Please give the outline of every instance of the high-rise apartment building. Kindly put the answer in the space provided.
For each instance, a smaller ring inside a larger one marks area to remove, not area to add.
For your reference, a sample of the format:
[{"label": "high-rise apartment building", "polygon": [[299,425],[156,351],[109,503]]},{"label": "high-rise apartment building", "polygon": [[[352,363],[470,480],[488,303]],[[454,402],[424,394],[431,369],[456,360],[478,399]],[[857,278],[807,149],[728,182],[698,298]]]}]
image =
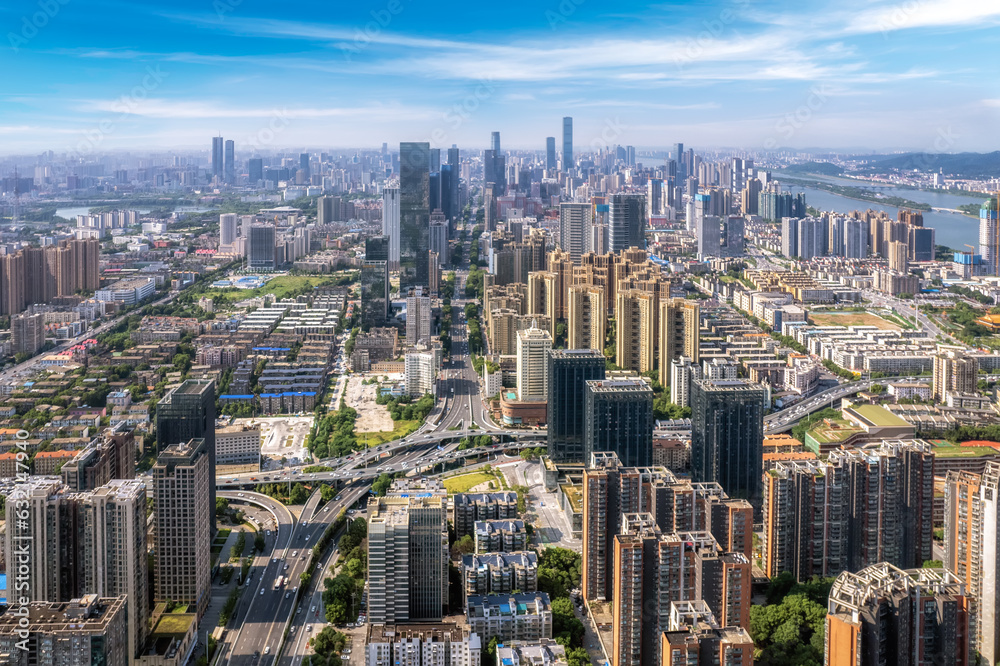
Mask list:
[{"label": "high-rise apartment building", "polygon": [[901,273],[907,273],[909,268],[908,259],[908,244],[900,241],[892,241],[888,243],[888,266],[890,270],[897,271]]},{"label": "high-rise apartment building", "polygon": [[659,322],[658,351],[659,355],[658,374],[661,384],[665,385],[671,381],[671,367],[674,361],[681,357],[686,357],[696,364],[700,357],[699,343],[700,309],[696,301],[678,298],[661,300],[659,304]]},{"label": "high-rise apartment building", "polygon": [[708,605],[703,600],[671,602],[670,623],[669,630],[661,634],[661,666],[713,666],[720,664],[735,666],[746,666],[753,663],[755,648],[753,641],[746,629],[739,627],[720,627]]},{"label": "high-rise apartment building", "polygon": [[256,185],[263,180],[263,162],[262,158],[250,158],[248,161],[248,180],[251,185]]},{"label": "high-rise apartment building", "polygon": [[961,581],[947,569],[915,569],[903,570],[886,563],[877,563],[855,573],[844,572],[836,579],[829,595],[825,637],[825,665],[830,666],[893,666],[905,664],[949,664],[953,666],[967,666],[975,662],[970,655],[970,600]]},{"label": "high-rise apartment building", "polygon": [[[132,663],[128,642],[126,600],[122,597],[100,597],[96,595],[88,595],[66,602],[57,603],[37,602],[21,606],[13,605],[4,606],[0,612],[0,661],[6,666],[43,666],[97,664],[104,666],[127,666]],[[25,639],[25,621],[30,628]]]},{"label": "high-rise apartment building", "polygon": [[235,242],[236,238],[238,214],[220,214],[220,246],[230,246]]},{"label": "high-rise apartment building", "polygon": [[378,500],[370,509],[368,536],[369,621],[374,624],[413,621],[440,621],[448,599],[448,545],[447,510],[440,497],[399,497],[389,496]]},{"label": "high-rise apartment building", "polygon": [[590,203],[580,203],[564,202],[559,205],[559,248],[569,254],[575,264],[579,265],[582,255],[589,250],[589,239],[591,231],[593,208]]},{"label": "high-rise apartment building", "polygon": [[210,502],[212,509],[209,519],[213,533],[215,528],[215,511],[216,487],[214,481],[216,472],[215,420],[216,416],[216,388],[214,379],[188,379],[164,395],[157,405],[156,413],[157,437],[157,450],[162,451],[170,445],[182,444],[194,439],[204,439],[208,458],[210,485]]},{"label": "high-rise apartment building", "polygon": [[[215,506],[212,497],[215,484],[210,469],[210,457],[207,439],[192,439],[185,443],[169,445],[161,451],[152,470],[153,488],[155,563],[155,599],[160,602],[169,600],[195,608],[200,617],[207,608],[211,594],[211,537]],[[214,440],[214,417],[212,424]]]},{"label": "high-rise apartment building", "polygon": [[423,296],[421,291],[413,291],[406,297],[406,334],[408,344],[413,345],[421,344],[428,345],[431,338],[431,323],[432,317],[430,296]]},{"label": "high-rise apartment building", "polygon": [[948,393],[963,393],[968,394],[977,392],[979,363],[976,358],[965,354],[961,349],[946,349],[935,355],[933,359],[933,380],[932,391],[934,399],[943,402],[947,399]]},{"label": "high-rise apartment building", "polygon": [[267,271],[276,269],[276,227],[272,224],[252,224],[249,228],[247,252],[248,265],[250,269]]},{"label": "high-rise apartment building", "polygon": [[642,373],[655,369],[656,334],[655,323],[656,294],[635,289],[629,289],[617,293],[616,299],[615,316],[616,365],[625,370]]},{"label": "high-rise apartment building", "polygon": [[32,314],[22,313],[13,315],[10,319],[11,343],[10,350],[12,354],[26,354],[31,356],[37,353],[45,344],[45,318],[43,313]]},{"label": "high-rise apartment building", "polygon": [[589,460],[594,452],[615,452],[624,465],[646,467],[652,463],[653,395],[651,387],[644,380],[637,379],[589,380],[585,382],[584,460]]},{"label": "high-rise apartment building", "polygon": [[691,394],[693,382],[702,378],[701,365],[692,362],[690,358],[682,356],[672,361],[670,365],[669,383],[670,387],[670,401],[681,407],[689,407],[691,403]]},{"label": "high-rise apartment building", "polygon": [[633,247],[640,248],[645,248],[645,230],[647,218],[645,197],[641,194],[629,194],[617,193],[610,196],[608,221],[609,233],[610,251],[615,252],[623,251]]},{"label": "high-rise apartment building", "polygon": [[430,193],[430,147],[428,142],[402,142],[400,146],[400,209],[399,237],[400,267],[400,291],[405,294],[411,287],[428,287],[429,279],[428,259],[429,243]]},{"label": "high-rise apartment building", "polygon": [[548,399],[548,356],[552,347],[552,339],[548,332],[538,329],[534,321],[531,328],[517,332],[516,376],[517,380],[518,396],[521,401],[544,401]]},{"label": "high-rise apartment building", "polygon": [[[698,215],[694,227],[697,238],[698,248],[698,256],[700,260],[710,257],[718,257],[722,256],[721,245],[721,218],[717,216],[705,214],[706,215]],[[696,195],[696,197],[706,197],[709,195]]]},{"label": "high-rise apartment building", "polygon": [[563,117],[562,122],[563,131],[562,134],[562,171],[567,172],[574,167],[573,154],[573,121],[572,117]]},{"label": "high-rise apartment building", "polygon": [[729,496],[748,500],[758,512],[761,506],[761,477],[763,470],[763,419],[767,404],[767,393],[763,386],[740,380],[696,380],[692,387],[692,475],[696,482],[718,482]]},{"label": "high-rise apartment building", "polygon": [[607,310],[604,288],[586,285],[575,285],[569,287],[567,295],[568,309],[567,349],[582,349],[603,350],[606,338],[607,322]]},{"label": "high-rise apartment building", "polygon": [[590,380],[604,380],[606,371],[605,358],[601,352],[591,349],[550,350],[548,361],[548,389],[547,422],[548,453],[553,461],[584,463],[585,410],[586,382]]},{"label": "high-rise apartment building", "polygon": [[438,263],[433,268],[437,268],[448,263],[450,250],[448,242],[449,232],[449,228],[447,220],[441,211],[438,210],[431,214],[431,221],[429,227],[429,245],[430,251],[438,253]]},{"label": "high-rise apartment building", "polygon": [[1000,464],[989,462],[983,474],[951,471],[947,473],[945,487],[944,538],[945,549],[944,568],[956,575],[973,601],[970,616],[970,631],[974,647],[986,663],[995,665],[1000,657],[1000,594],[996,583],[1000,562],[1000,514],[998,510],[1000,486]]}]

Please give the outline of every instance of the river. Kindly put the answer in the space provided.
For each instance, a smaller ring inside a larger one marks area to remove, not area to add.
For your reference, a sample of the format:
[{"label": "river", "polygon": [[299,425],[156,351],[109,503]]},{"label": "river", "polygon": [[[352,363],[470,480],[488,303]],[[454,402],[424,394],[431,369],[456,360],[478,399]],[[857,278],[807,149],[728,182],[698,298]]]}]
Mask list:
[{"label": "river", "polygon": [[[62,208],[55,210],[55,215],[65,219],[74,221],[78,215],[89,214],[92,207],[82,207]],[[199,213],[208,212],[213,209],[194,206],[177,206],[174,210],[179,213]],[[144,215],[150,212],[151,208],[132,208],[124,205],[121,210],[135,210]]]},{"label": "river", "polygon": [[[935,243],[964,251],[966,244],[973,245],[978,252],[979,220],[963,214],[934,211],[922,211],[925,226],[935,228]],[[804,187],[783,183],[792,193],[805,192],[806,204],[821,211],[845,213],[855,210],[870,209],[884,211],[895,219],[898,211],[898,207],[854,199],[811,187]],[[956,209],[960,205],[972,203],[980,204],[986,199],[975,197],[911,189],[890,188],[883,191],[886,196],[896,196],[937,208]],[[836,184],[860,187],[864,182],[841,178],[809,175],[805,176],[788,176],[796,178],[820,180]],[[780,174],[775,177],[780,181]]]}]

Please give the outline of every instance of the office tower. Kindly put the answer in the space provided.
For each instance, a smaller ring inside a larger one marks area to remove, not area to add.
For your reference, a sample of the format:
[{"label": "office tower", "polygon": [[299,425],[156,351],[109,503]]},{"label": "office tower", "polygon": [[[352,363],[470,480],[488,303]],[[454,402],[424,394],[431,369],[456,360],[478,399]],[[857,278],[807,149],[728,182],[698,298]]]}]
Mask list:
[{"label": "office tower", "polygon": [[429,247],[430,251],[437,253],[440,265],[448,264],[449,252],[448,237],[449,235],[448,224],[445,217],[442,212],[439,210],[432,213],[429,228]]},{"label": "office tower", "polygon": [[247,253],[249,268],[253,270],[274,270],[276,266],[276,230],[274,224],[252,224],[249,229]]},{"label": "office tower", "polygon": [[944,540],[945,549],[944,568],[956,575],[975,603],[970,619],[970,633],[974,646],[987,664],[995,664],[1000,656],[1000,625],[997,620],[1000,609],[1000,593],[996,584],[1000,558],[1000,536],[998,532],[998,507],[1000,484],[1000,465],[990,461],[982,475],[961,471],[948,471],[945,482]]},{"label": "office tower", "polygon": [[390,241],[386,236],[366,239],[366,256],[362,265],[360,285],[361,293],[361,325],[364,330],[384,325],[389,315],[390,298],[389,289],[389,276],[388,261]]},{"label": "office tower", "polygon": [[621,369],[633,371],[640,374],[655,369],[655,316],[656,295],[649,292],[630,289],[619,292],[616,297],[615,319],[616,363]]},{"label": "office tower", "polygon": [[87,593],[105,597],[125,597],[127,610],[128,651],[131,656],[138,656],[146,641],[149,617],[146,490],[144,484],[136,480],[116,480],[81,496],[78,523],[86,535],[81,545],[86,553],[81,559],[84,564],[80,585]]},{"label": "office tower", "polygon": [[593,210],[590,203],[561,203],[559,209],[560,214],[559,225],[559,240],[558,247],[569,254],[575,264],[579,266],[582,255],[588,251],[588,241],[591,231]]},{"label": "office tower", "polygon": [[455,145],[448,149],[447,158],[447,173],[443,166],[442,174],[448,173],[447,182],[449,197],[449,207],[446,213],[449,217],[449,221],[454,221],[458,219],[462,211],[460,196],[461,165],[460,162],[460,151]]},{"label": "office tower", "polygon": [[742,217],[730,215],[722,219],[722,229],[720,237],[720,255],[724,257],[742,257],[745,251],[744,244],[744,234],[745,222]]},{"label": "office tower", "polygon": [[764,477],[763,500],[763,570],[771,579],[784,571],[792,573],[797,581],[806,581],[814,576],[828,577],[837,575],[848,568],[848,555],[846,547],[849,524],[846,508],[849,485],[844,468],[813,460],[790,460],[777,462]]},{"label": "office tower", "polygon": [[688,407],[691,403],[691,393],[693,382],[702,378],[701,366],[687,357],[683,356],[671,361],[669,378],[670,392],[670,402],[681,407]]},{"label": "office tower", "polygon": [[751,178],[746,184],[741,193],[741,213],[744,215],[754,215],[758,214],[759,208],[759,197],[763,187],[761,181],[756,178]]},{"label": "office tower", "polygon": [[40,602],[23,605],[11,604],[0,608],[0,658],[5,666],[50,666],[97,664],[104,666],[127,666],[132,662],[128,644],[126,599],[119,597],[100,597],[96,595],[88,595],[68,602],[56,603]]},{"label": "office tower", "polygon": [[405,293],[411,288],[421,286],[426,287],[429,283],[428,250],[430,207],[429,157],[430,147],[427,142],[402,142],[400,146],[400,244],[400,292]]},{"label": "office tower", "polygon": [[235,214],[220,214],[220,246],[230,246],[235,242],[238,216]]},{"label": "office tower", "polygon": [[415,621],[440,621],[447,600],[447,548],[448,544],[447,511],[441,497],[391,497],[379,498],[369,509],[368,541],[369,621],[375,624]]},{"label": "office tower", "polygon": [[976,661],[970,658],[970,599],[959,579],[947,569],[901,569],[886,563],[876,563],[856,573],[843,573],[836,579],[829,595],[825,637],[825,666],[893,666],[907,664],[948,664],[954,666],[968,666]]},{"label": "office tower", "polygon": [[692,477],[697,482],[718,482],[729,497],[747,499],[759,513],[761,505],[761,477],[763,470],[763,419],[767,404],[767,393],[763,386],[740,380],[703,380],[693,382],[691,395],[692,417]]},{"label": "office tower", "polygon": [[[193,439],[204,439],[209,463],[209,478],[214,481],[216,472],[215,432],[216,404],[216,387],[214,379],[188,379],[164,395],[157,405],[156,412],[157,438],[157,450],[162,451],[168,446],[187,442]],[[214,482],[209,485],[211,510],[210,523],[213,533],[215,528],[215,510],[216,489]]]},{"label": "office tower", "polygon": [[493,131],[491,134],[491,149],[497,154],[501,153],[500,135],[500,131]]},{"label": "office tower", "polygon": [[699,261],[709,257],[721,257],[721,219],[713,215],[704,215],[696,217],[696,223],[695,230],[697,238],[698,248],[698,255]]},{"label": "office tower", "polygon": [[945,402],[949,393],[972,394],[977,393],[979,363],[975,357],[966,355],[961,349],[946,349],[935,355],[933,359],[933,379],[932,390],[934,399],[941,402]]},{"label": "office tower", "polygon": [[572,117],[563,117],[562,124],[563,129],[562,136],[562,171],[567,172],[574,166],[573,157],[573,121]]},{"label": "office tower", "polygon": [[343,205],[341,197],[337,196],[322,196],[317,199],[317,225],[328,225],[342,220],[343,216]]},{"label": "office tower", "polygon": [[506,157],[499,152],[491,149],[484,151],[483,164],[484,162],[484,177],[485,189],[491,191],[494,197],[506,195],[507,187]]},{"label": "office tower", "polygon": [[221,181],[224,177],[224,139],[220,136],[212,138],[212,177],[218,177]]},{"label": "office tower", "polygon": [[596,286],[576,285],[570,287],[567,295],[568,303],[568,322],[567,349],[588,349],[602,351],[605,345],[607,324],[607,309],[604,289]]},{"label": "office tower", "polygon": [[256,184],[263,180],[263,162],[262,158],[250,158],[248,161],[248,179],[251,184]]},{"label": "office tower", "polygon": [[14,315],[10,317],[11,339],[11,345],[10,350],[12,354],[21,354],[34,355],[45,345],[45,321],[43,313],[31,314],[23,313]]},{"label": "office tower", "polygon": [[680,298],[660,300],[659,307],[659,326],[658,349],[659,356],[658,375],[661,384],[667,386],[671,379],[671,364],[680,357],[685,357],[696,364],[700,357],[699,340],[700,318],[700,309],[697,302]]},{"label": "office tower", "polygon": [[888,245],[888,266],[890,270],[897,271],[901,273],[907,273],[909,268],[908,263],[908,247],[907,243],[896,241],[891,241]]},{"label": "office tower", "polygon": [[[683,143],[676,143],[674,149],[674,160],[676,164],[678,181],[682,182],[687,178],[688,174],[685,168],[685,155]],[[694,193],[689,191],[689,195]]]},{"label": "office tower", "polygon": [[646,201],[647,212],[649,216],[662,215],[665,207],[666,200],[664,196],[663,187],[664,183],[663,180],[653,178],[649,180],[647,184]]},{"label": "office tower", "polygon": [[408,344],[413,345],[421,344],[429,345],[431,336],[431,321],[432,317],[431,306],[431,300],[429,296],[423,296],[421,292],[415,291],[409,294],[406,299],[406,334]]},{"label": "office tower", "polygon": [[224,168],[225,180],[227,184],[235,184],[235,165],[234,144],[234,140],[226,140],[224,146]]},{"label": "office tower", "polygon": [[400,190],[398,186],[391,186],[383,189],[382,204],[382,235],[389,238],[389,254],[388,258],[390,270],[398,270],[400,263]]},{"label": "office tower", "polygon": [[868,242],[868,231],[867,226],[864,221],[851,218],[847,218],[844,222],[844,233],[843,256],[849,259],[863,259],[867,257],[869,253]]},{"label": "office tower", "polygon": [[644,232],[647,220],[645,196],[638,194],[613,194],[609,202],[609,216],[608,220],[610,249],[613,252],[623,251],[633,247],[644,249],[646,245]]},{"label": "office tower", "polygon": [[533,321],[530,329],[517,331],[517,342],[516,371],[518,394],[520,401],[543,401],[548,399],[548,355],[552,347],[552,339],[548,332],[538,329],[537,322]]},{"label": "office tower", "polygon": [[[196,607],[199,618],[207,608],[211,593],[211,536],[214,519],[214,476],[210,467],[210,457],[207,439],[199,438],[180,444],[171,444],[161,451],[152,470],[153,490],[156,601],[171,601]],[[212,437],[214,441],[214,417],[212,423]]]},{"label": "office tower", "polygon": [[855,571],[874,563],[885,562],[904,568],[912,568],[932,559],[934,484],[933,478],[934,454],[930,444],[919,440],[905,441],[885,441],[849,450],[837,449],[829,454],[828,462],[844,469],[847,479],[847,514],[850,528],[846,536],[846,546],[848,554],[848,570]]},{"label": "office tower", "polygon": [[626,146],[625,148],[626,156],[626,160],[625,158],[626,165],[632,167],[636,166],[636,151],[634,146]]},{"label": "office tower", "polygon": [[548,397],[547,414],[548,430],[547,435],[549,456],[553,461],[585,463],[584,451],[585,421],[585,383],[590,380],[603,380],[606,375],[606,363],[602,352],[591,349],[551,350],[548,360]]},{"label": "office tower", "polygon": [[918,226],[910,226],[907,230],[907,241],[910,260],[916,262],[933,261],[935,257],[936,243],[935,238],[936,234],[934,228]]},{"label": "office tower", "polygon": [[546,137],[546,170],[553,171],[557,169],[556,152],[556,141],[555,137]]},{"label": "office tower", "polygon": [[491,232],[496,230],[497,215],[496,206],[496,195],[494,191],[496,184],[492,181],[486,181],[484,185],[483,194],[484,224],[484,231]]},{"label": "office tower", "polygon": [[652,460],[653,394],[651,387],[643,380],[637,378],[617,380],[586,380],[585,387],[584,457],[587,461],[594,452],[615,452],[625,466],[649,466]]},{"label": "office tower", "polygon": [[[429,208],[432,212],[442,209],[442,199],[441,195],[442,185],[442,177],[440,171],[432,169],[429,173]],[[434,154],[434,148],[431,152],[432,159]]]},{"label": "office tower", "polygon": [[310,161],[310,157],[308,153],[301,153],[299,156],[299,170],[304,172],[307,180],[311,177]]}]

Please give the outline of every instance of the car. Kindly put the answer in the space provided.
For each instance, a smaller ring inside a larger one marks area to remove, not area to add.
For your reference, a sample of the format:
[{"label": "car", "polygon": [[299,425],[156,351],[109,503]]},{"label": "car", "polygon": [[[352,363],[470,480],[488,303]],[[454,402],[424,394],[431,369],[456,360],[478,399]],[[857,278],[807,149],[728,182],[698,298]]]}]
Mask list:
[{"label": "car", "polygon": [[287,570],[289,565],[287,564],[285,564],[283,570]]},{"label": "car", "polygon": [[270,536],[271,534],[270,530],[266,530],[266,536]]},{"label": "car", "polygon": [[305,537],[305,540],[308,542],[310,538],[310,536],[308,533]]},{"label": "car", "polygon": [[291,592],[286,592],[285,599],[289,599],[291,595]]},{"label": "car", "polygon": [[261,588],[260,593],[260,595],[263,595],[265,591],[264,588]]},{"label": "car", "polygon": [[264,650],[264,655],[269,654],[270,650],[270,647],[268,646],[266,646]]},{"label": "car", "polygon": [[298,609],[297,607],[296,614],[302,613],[301,612],[302,608],[300,606]]},{"label": "car", "polygon": [[244,497],[244,493],[238,493],[238,497]]},{"label": "car", "polygon": [[292,553],[292,557],[297,557],[298,553],[297,551],[293,551]]},{"label": "car", "polygon": [[315,612],[316,610],[316,606],[312,606],[310,610],[310,612]]},{"label": "car", "polygon": [[307,624],[305,627],[305,629],[307,632],[311,632],[311,624]]}]

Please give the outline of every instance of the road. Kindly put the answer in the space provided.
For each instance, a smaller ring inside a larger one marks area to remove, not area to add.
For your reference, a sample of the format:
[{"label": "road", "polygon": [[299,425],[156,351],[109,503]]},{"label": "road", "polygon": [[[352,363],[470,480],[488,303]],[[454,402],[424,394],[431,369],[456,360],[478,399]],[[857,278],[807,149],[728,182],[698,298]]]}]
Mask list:
[{"label": "road", "polygon": [[570,520],[559,505],[558,491],[551,493],[546,491],[544,485],[544,470],[539,462],[520,461],[510,466],[500,467],[515,485],[523,485],[529,488],[527,499],[529,504],[528,511],[536,514],[538,519],[534,521],[536,540],[541,547],[556,546],[579,552],[582,547],[581,541],[572,537]]}]

